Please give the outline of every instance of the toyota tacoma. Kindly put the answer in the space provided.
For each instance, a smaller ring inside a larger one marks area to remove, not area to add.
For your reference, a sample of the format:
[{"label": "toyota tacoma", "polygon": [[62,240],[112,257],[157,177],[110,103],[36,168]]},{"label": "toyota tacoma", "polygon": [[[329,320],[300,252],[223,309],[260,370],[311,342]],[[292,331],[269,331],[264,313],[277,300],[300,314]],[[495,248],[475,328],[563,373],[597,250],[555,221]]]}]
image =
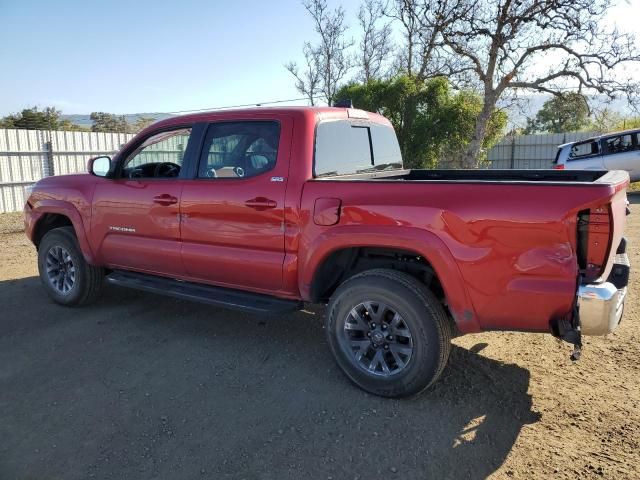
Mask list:
[{"label": "toyota tacoma", "polygon": [[39,273],[46,292],[59,304],[74,306],[90,303],[107,283],[264,314],[277,314],[302,308],[304,302],[326,304],[325,326],[328,344],[340,368],[358,386],[377,395],[396,397],[417,394],[433,384],[446,366],[452,336],[489,330],[547,332],[574,345],[573,358],[579,357],[583,335],[604,335],[613,331],[621,320],[630,270],[623,233],[627,211],[626,188],[630,179],[625,171],[513,170],[405,170],[394,130],[383,116],[351,108],[290,107],[235,110],[194,114],[162,120],[140,132],[112,158],[103,156],[89,160],[88,173],[44,178],[35,185],[25,205],[26,233],[37,249]]}]

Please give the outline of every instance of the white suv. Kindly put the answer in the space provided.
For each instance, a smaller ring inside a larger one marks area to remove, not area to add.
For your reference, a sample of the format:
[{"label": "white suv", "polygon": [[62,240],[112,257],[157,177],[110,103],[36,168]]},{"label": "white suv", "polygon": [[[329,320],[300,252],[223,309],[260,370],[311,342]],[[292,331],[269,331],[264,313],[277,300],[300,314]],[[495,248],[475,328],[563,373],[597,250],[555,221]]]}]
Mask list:
[{"label": "white suv", "polygon": [[629,174],[632,182],[640,181],[640,130],[633,130],[604,135],[586,140],[559,145],[553,169],[590,170],[626,170]]}]

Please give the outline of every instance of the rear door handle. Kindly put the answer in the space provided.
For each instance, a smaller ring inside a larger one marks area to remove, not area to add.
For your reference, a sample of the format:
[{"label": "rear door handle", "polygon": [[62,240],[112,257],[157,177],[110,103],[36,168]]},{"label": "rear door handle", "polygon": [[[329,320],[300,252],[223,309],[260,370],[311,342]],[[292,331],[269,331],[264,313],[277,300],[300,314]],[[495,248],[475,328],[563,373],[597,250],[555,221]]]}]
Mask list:
[{"label": "rear door handle", "polygon": [[178,202],[177,198],[169,194],[163,194],[156,196],[153,198],[153,202],[159,204],[163,206],[168,206],[174,204]]},{"label": "rear door handle", "polygon": [[252,208],[259,211],[276,208],[277,204],[275,201],[268,199],[264,197],[257,197],[246,201],[245,204],[247,207]]}]

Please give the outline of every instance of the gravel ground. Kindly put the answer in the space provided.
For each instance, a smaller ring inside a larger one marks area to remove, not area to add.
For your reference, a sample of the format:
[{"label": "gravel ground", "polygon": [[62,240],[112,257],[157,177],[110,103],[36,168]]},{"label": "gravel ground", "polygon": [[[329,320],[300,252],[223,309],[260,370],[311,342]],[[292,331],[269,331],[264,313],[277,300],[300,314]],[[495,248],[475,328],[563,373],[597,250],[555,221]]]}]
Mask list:
[{"label": "gravel ground", "polygon": [[[309,478],[330,479],[587,478],[640,479],[639,410],[640,307],[638,275],[633,275],[624,323],[612,336],[587,339],[581,362],[569,362],[570,347],[545,334],[489,333],[456,338],[448,369],[434,388],[416,400],[389,400],[370,396],[350,384],[335,366],[324,340],[321,308],[274,318],[249,315],[111,287],[94,306],[71,310],[51,304],[38,283],[34,250],[21,232],[21,215],[0,215],[0,376],[0,479],[80,479],[93,478],[154,479],[196,478],[263,479]],[[640,205],[635,205],[627,231],[633,265],[640,257]],[[640,204],[640,194],[629,199]]]},{"label": "gravel ground", "polygon": [[0,213],[0,234],[16,233],[23,232],[24,228],[23,221],[23,216],[22,212],[16,212],[14,213]]}]

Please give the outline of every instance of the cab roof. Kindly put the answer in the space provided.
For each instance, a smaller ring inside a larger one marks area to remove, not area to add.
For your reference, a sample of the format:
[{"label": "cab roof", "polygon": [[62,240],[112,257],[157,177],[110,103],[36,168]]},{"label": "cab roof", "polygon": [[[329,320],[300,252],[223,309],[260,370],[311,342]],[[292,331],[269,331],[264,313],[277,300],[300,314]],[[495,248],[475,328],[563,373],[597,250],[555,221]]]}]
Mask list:
[{"label": "cab roof", "polygon": [[176,126],[187,123],[218,121],[225,118],[234,119],[248,119],[266,117],[270,115],[289,115],[297,117],[306,117],[310,119],[315,116],[315,121],[323,119],[344,119],[349,118],[373,121],[377,123],[390,124],[386,118],[379,114],[354,108],[332,107],[289,106],[285,107],[258,107],[235,109],[215,110],[174,116],[157,122],[146,128],[152,128]]}]

